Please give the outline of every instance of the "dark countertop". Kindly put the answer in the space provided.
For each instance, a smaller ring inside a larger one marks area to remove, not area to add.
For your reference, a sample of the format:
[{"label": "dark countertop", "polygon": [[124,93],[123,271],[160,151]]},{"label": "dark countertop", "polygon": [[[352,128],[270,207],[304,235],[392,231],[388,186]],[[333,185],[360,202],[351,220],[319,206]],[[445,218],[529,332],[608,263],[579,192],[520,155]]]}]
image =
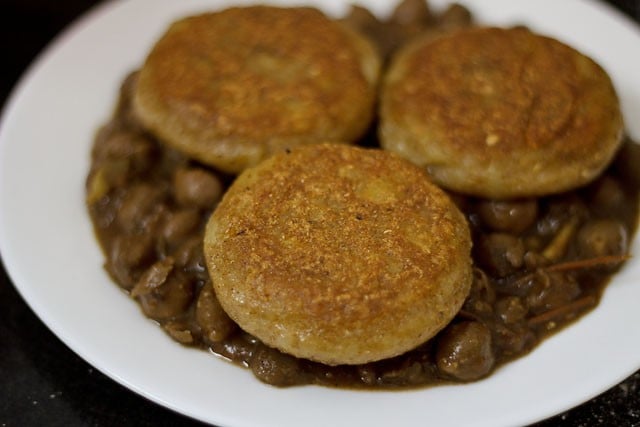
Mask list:
[{"label": "dark countertop", "polygon": [[[49,331],[19,296],[2,267],[0,267],[0,427],[21,426],[166,426],[193,426],[201,424],[165,409],[124,388],[93,368],[71,351]],[[2,41],[3,61],[0,83],[0,105],[4,102],[16,80],[40,50],[72,20],[92,6],[97,0],[69,0],[58,2],[43,0],[3,0],[0,21],[0,37]],[[619,426],[640,426],[640,370],[626,380],[581,406],[538,424],[543,427],[559,425],[568,426],[612,425]],[[640,23],[640,0],[607,0],[634,19]]]}]

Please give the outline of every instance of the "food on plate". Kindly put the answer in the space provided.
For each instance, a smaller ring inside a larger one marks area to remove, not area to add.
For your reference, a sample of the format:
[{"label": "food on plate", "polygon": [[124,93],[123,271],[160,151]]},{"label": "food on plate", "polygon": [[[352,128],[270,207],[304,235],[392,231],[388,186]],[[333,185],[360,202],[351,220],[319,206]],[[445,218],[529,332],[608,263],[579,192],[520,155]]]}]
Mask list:
[{"label": "food on plate", "polygon": [[380,64],[378,53],[367,39],[349,27],[328,18],[318,10],[310,8],[282,8],[266,6],[234,8],[188,17],[175,22],[154,46],[141,69],[134,97],[134,109],[143,124],[165,143],[206,164],[229,173],[237,173],[285,147],[331,139],[347,143],[355,142],[368,128],[372,119]]},{"label": "food on plate", "polygon": [[484,27],[463,30],[436,37],[422,37],[406,45],[398,52],[385,76],[381,95],[380,132],[381,145],[426,168],[437,183],[453,191],[481,197],[502,199],[540,196],[574,189],[591,181],[609,164],[622,142],[623,124],[618,99],[609,76],[597,63],[574,49],[554,39],[536,34],[523,27],[505,29]]},{"label": "food on plate", "polygon": [[[380,149],[377,131],[379,117],[374,117],[367,131],[355,141],[324,145],[333,138],[318,138],[317,143],[278,148],[239,177],[222,166],[213,166],[194,154],[170,143],[143,119],[134,99],[139,96],[140,72],[134,71],[124,80],[114,116],[99,130],[94,142],[87,184],[87,204],[98,241],[105,252],[105,270],[171,338],[182,344],[199,347],[250,369],[259,380],[277,386],[304,384],[375,388],[405,388],[449,382],[468,382],[484,378],[509,361],[528,353],[543,339],[596,307],[609,279],[629,256],[629,246],[638,221],[640,147],[626,136],[613,162],[581,186],[554,194],[499,198],[444,190],[464,216],[472,238],[470,287],[461,307],[458,296],[466,293],[464,267],[469,261],[465,238],[445,227],[460,220],[440,221],[434,231],[423,214],[431,209],[444,215],[456,211],[424,178],[427,171]],[[474,24],[469,11],[456,4],[438,13],[420,0],[404,0],[386,21],[378,18],[357,6],[340,22],[372,39],[387,63],[414,37],[445,38]],[[425,248],[446,257],[461,253],[449,266],[463,277],[448,290],[443,281],[421,281],[416,278],[441,260],[423,257]],[[438,310],[419,296],[427,282],[449,293],[451,303],[442,309],[445,318],[456,312],[448,324],[427,321]],[[359,341],[325,352],[320,339],[350,342],[338,325],[361,325]],[[323,323],[310,325],[310,345],[300,352],[305,326],[297,320],[324,314]],[[274,341],[269,331],[252,330],[268,308],[270,318],[260,327],[289,328]],[[310,311],[300,310],[305,301],[291,290],[316,276],[318,286],[304,286]],[[389,334],[392,328],[408,330],[419,325],[425,328],[411,340]],[[550,164],[562,160],[570,170],[585,157],[547,159]],[[369,295],[370,304],[343,304],[354,295]],[[410,212],[435,196],[438,206]],[[237,297],[241,294],[255,303],[246,311]],[[212,223],[207,239],[208,263],[204,253],[205,227]],[[601,108],[588,104],[582,113],[574,107],[574,116]],[[385,292],[391,294],[377,305],[370,301]],[[416,313],[401,299],[414,297]],[[501,30],[529,38],[525,30]],[[338,292],[333,301],[329,294],[344,287],[355,292]],[[606,127],[606,119],[583,125]],[[325,273],[343,279],[323,282]],[[616,103],[610,117],[620,114]],[[502,143],[491,139],[489,149]],[[403,253],[414,243],[417,251]],[[278,298],[267,298],[266,288]],[[585,59],[585,70],[594,65]],[[478,172],[469,166],[469,177]],[[431,339],[423,340],[444,325]],[[397,257],[381,257],[385,251]],[[276,315],[281,303],[283,317]],[[372,316],[377,309],[383,318]],[[533,182],[538,175],[528,172]]]},{"label": "food on plate", "polygon": [[388,61],[395,50],[416,36],[429,35],[433,36],[443,34],[465,28],[473,25],[473,17],[467,8],[457,3],[452,3],[442,10],[437,12],[431,9],[426,1],[420,0],[406,0],[399,2],[388,18],[382,20],[364,7],[353,4],[347,15],[343,18],[343,22],[364,34],[374,42],[384,60]]},{"label": "food on plate", "polygon": [[278,154],[241,174],[229,188],[208,222],[204,238],[204,253],[217,298],[228,315],[244,330],[268,345],[291,355],[333,365],[366,363],[399,355],[424,343],[451,321],[467,297],[472,279],[471,240],[466,220],[448,196],[431,182],[422,169],[386,151],[326,143],[302,147]]}]

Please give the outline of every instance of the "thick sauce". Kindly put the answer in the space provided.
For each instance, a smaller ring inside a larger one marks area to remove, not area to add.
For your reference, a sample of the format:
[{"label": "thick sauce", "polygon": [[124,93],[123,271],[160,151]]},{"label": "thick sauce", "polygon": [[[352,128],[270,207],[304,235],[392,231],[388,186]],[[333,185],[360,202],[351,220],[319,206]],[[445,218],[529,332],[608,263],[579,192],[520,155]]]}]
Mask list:
[{"label": "thick sauce", "polygon": [[[204,224],[232,178],[223,175],[163,146],[140,126],[130,110],[129,99],[136,80],[135,72],[125,80],[114,118],[99,131],[94,144],[91,169],[87,182],[87,203],[97,237],[106,257],[105,267],[115,282],[139,303],[144,315],[156,321],[176,342],[209,350],[252,370],[261,381],[280,386],[312,383],[345,387],[414,387],[448,381],[466,382],[485,377],[502,364],[529,352],[544,338],[595,307],[608,280],[627,258],[628,248],[637,223],[639,177],[631,165],[640,161],[640,149],[628,140],[617,160],[598,180],[583,189],[547,198],[502,202],[452,195],[470,222],[474,238],[475,279],[470,296],[453,322],[431,341],[399,357],[365,365],[330,367],[289,356],[269,348],[239,329],[223,312],[213,293],[203,259],[202,242]],[[396,37],[381,37],[388,53],[401,38],[410,36],[418,25],[438,30],[469,24],[469,13],[455,5],[437,19],[426,9],[420,10],[419,2],[404,2],[392,19],[383,25],[359,8],[353,11],[349,23],[379,36],[381,30]],[[375,147],[374,130],[361,144]],[[411,21],[401,19],[410,12]]]}]

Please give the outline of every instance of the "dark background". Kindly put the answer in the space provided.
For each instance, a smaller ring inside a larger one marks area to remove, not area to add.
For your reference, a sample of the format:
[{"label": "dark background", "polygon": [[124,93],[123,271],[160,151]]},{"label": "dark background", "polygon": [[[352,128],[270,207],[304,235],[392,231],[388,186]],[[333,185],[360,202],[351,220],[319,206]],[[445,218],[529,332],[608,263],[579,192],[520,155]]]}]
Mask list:
[{"label": "dark background", "polygon": [[[131,392],[103,375],[74,354],[47,329],[20,298],[4,270],[0,266],[0,427],[23,426],[196,426],[201,424],[162,408]],[[3,105],[14,84],[39,51],[72,20],[98,2],[94,0],[0,0],[0,51],[3,59],[0,65],[0,105]],[[610,425],[617,426],[640,426],[640,371],[620,384],[579,407],[539,424],[544,427],[557,425],[570,426]],[[640,0],[607,0],[613,5],[640,23]]]}]

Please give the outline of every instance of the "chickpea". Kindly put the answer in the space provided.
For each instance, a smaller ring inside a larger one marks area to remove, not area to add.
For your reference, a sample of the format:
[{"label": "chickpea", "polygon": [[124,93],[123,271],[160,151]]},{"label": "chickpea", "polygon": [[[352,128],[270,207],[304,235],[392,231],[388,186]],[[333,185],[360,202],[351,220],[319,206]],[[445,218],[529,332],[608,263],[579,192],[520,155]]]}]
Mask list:
[{"label": "chickpea", "polygon": [[622,255],[626,253],[628,248],[628,232],[625,226],[618,221],[610,219],[599,219],[590,221],[583,225],[578,232],[577,237],[577,245],[579,255],[584,258],[592,258],[613,255]]},{"label": "chickpea", "polygon": [[438,341],[436,360],[438,370],[446,375],[464,381],[471,381],[482,377],[488,374],[494,365],[495,359],[492,348],[491,333],[485,325],[476,321],[467,321],[451,325],[446,329]]},{"label": "chickpea", "polygon": [[492,233],[480,239],[475,250],[475,255],[480,266],[484,268],[489,272],[498,276],[503,277],[513,272],[524,264],[525,247],[521,239],[512,235],[503,233]]},{"label": "chickpea", "polygon": [[483,223],[494,230],[506,232],[519,233],[532,226],[536,219],[538,214],[538,204],[536,199],[526,199],[528,200],[510,201],[483,201],[478,204],[478,212]]},{"label": "chickpea", "polygon": [[203,334],[209,342],[219,342],[224,340],[235,330],[237,325],[231,320],[221,306],[217,299],[210,283],[206,283],[201,291],[196,304],[196,318],[199,325],[203,329]]},{"label": "chickpea", "polygon": [[219,178],[213,174],[203,169],[197,168],[191,168],[187,169],[183,168],[177,170],[174,176],[173,184],[174,194],[176,199],[181,205],[190,206],[206,209],[212,209],[222,196],[223,191],[223,187]]}]

